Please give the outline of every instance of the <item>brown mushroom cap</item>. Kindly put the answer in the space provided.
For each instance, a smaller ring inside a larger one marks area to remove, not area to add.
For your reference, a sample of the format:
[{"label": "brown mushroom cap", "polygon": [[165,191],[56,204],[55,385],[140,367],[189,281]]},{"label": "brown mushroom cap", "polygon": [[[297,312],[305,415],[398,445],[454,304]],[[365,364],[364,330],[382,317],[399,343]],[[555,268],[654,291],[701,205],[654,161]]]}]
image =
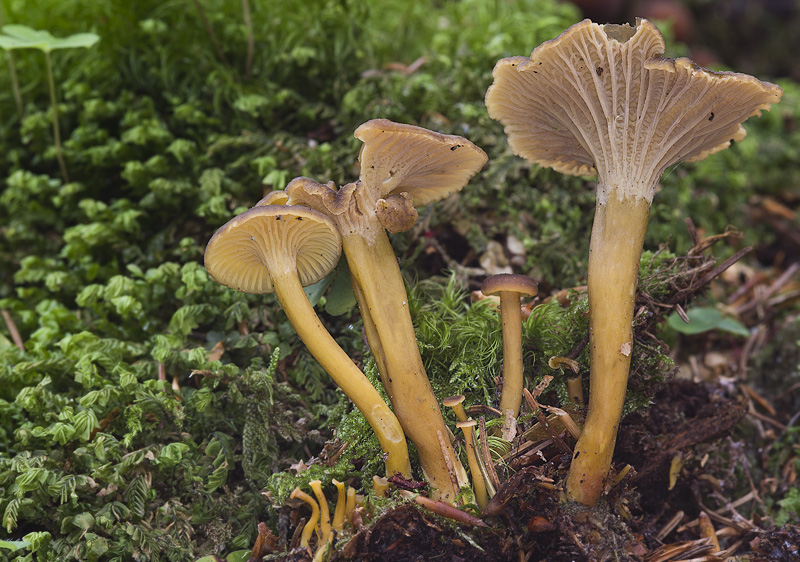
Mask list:
[{"label": "brown mushroom cap", "polygon": [[780,100],[782,91],[779,87],[744,74],[728,72],[712,72],[698,67],[687,58],[663,59],[664,40],[657,28],[647,20],[639,19],[635,28],[628,25],[600,25],[585,20],[569,28],[558,37],[537,47],[529,57],[513,57],[499,60],[493,72],[494,82],[487,92],[486,103],[490,116],[503,124],[513,152],[527,159],[566,174],[579,175],[598,174],[601,184],[621,190],[624,196],[652,199],[658,180],[668,166],[681,161],[698,160],[728,147],[732,140],[741,140],[745,133],[740,123]]},{"label": "brown mushroom cap", "polygon": [[465,399],[465,395],[456,395],[445,398],[442,402],[444,406],[452,408],[463,403]]},{"label": "brown mushroom cap", "polygon": [[471,419],[467,419],[469,420],[461,421],[457,422],[456,425],[457,428],[462,429],[477,426],[478,424],[477,420]]},{"label": "brown mushroom cap", "polygon": [[269,205],[255,207],[233,218],[216,232],[209,242],[205,254],[205,266],[212,278],[220,283],[243,292],[259,294],[273,292],[273,286],[268,268],[276,264],[285,268],[296,268],[302,285],[310,285],[324,278],[337,264],[341,251],[341,238],[332,221],[320,213],[301,206]]},{"label": "brown mushroom cap", "polygon": [[441,199],[459,190],[480,170],[487,160],[485,152],[461,136],[446,135],[411,125],[395,123],[384,119],[374,119],[363,124],[355,130],[355,137],[364,142],[359,157],[361,167],[360,180],[372,189],[378,189],[380,198],[403,192],[411,193],[415,207],[424,206]]},{"label": "brown mushroom cap", "polygon": [[482,284],[481,291],[483,294],[488,296],[500,294],[502,292],[512,292],[531,297],[538,295],[538,285],[535,280],[525,275],[513,274],[498,274],[486,278]]}]

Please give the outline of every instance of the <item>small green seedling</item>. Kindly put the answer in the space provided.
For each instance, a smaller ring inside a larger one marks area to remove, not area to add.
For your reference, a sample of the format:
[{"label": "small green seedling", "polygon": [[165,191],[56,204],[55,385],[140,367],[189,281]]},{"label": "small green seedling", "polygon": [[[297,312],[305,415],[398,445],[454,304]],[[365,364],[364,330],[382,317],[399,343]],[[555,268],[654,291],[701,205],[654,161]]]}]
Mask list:
[{"label": "small green seedling", "polygon": [[[14,58],[10,50],[6,50],[6,54],[11,82],[12,89],[20,120],[24,119],[24,110],[15,62]],[[5,24],[5,16],[1,2],[0,4],[0,28]]]},{"label": "small green seedling", "polygon": [[53,130],[58,162],[64,183],[70,182],[62,151],[56,94],[52,63],[50,52],[59,49],[91,47],[99,40],[99,36],[93,33],[78,33],[65,38],[56,38],[45,30],[35,30],[27,26],[14,24],[2,26],[0,36],[0,48],[7,51],[30,48],[41,50],[45,56],[53,117]]}]

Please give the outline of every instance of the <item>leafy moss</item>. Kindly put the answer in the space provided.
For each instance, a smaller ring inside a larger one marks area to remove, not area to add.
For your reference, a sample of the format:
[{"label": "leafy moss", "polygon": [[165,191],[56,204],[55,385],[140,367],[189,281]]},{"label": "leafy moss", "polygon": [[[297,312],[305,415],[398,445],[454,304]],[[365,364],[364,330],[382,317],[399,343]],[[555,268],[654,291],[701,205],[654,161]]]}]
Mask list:
[{"label": "leafy moss", "polygon": [[[369,118],[387,117],[469,137],[491,155],[486,169],[458,196],[423,212],[432,232],[454,232],[478,256],[491,241],[521,240],[526,253],[520,268],[553,289],[582,285],[594,199],[591,182],[540,169],[511,154],[499,124],[489,119],[482,101],[497,58],[526,54],[579,18],[571,5],[548,0],[514,2],[290,1],[252,6],[256,52],[251,76],[245,70],[247,44],[240,1],[202,1],[225,60],[217,53],[192,2],[2,0],[5,19],[64,36],[91,30],[102,37],[93,50],[54,53],[64,154],[72,181],[63,183],[54,151],[43,57],[21,51],[15,56],[26,116],[19,118],[6,66],[0,67],[0,263],[0,305],[18,328],[24,349],[18,349],[4,323],[0,327],[0,535],[2,558],[48,560],[179,560],[250,547],[259,521],[277,522],[274,503],[314,475],[343,479],[381,472],[380,448],[365,423],[303,347],[273,297],[238,294],[211,281],[201,264],[204,246],[216,227],[298,174],[343,183],[357,176],[353,165],[359,146],[352,129]],[[800,96],[796,85],[784,81],[785,100],[770,113],[748,125],[746,141],[703,162],[670,170],[657,197],[647,243],[653,249],[670,236],[677,253],[688,243],[680,224],[687,215],[711,232],[734,222],[752,241],[764,231],[741,214],[742,203],[796,184]],[[492,403],[502,357],[498,316],[488,304],[469,305],[457,282],[423,282],[436,272],[424,267],[425,243],[405,233],[392,239],[410,278],[421,278],[412,295],[420,345],[438,397],[464,392],[471,403]],[[552,373],[547,358],[572,352],[586,333],[585,299],[574,298],[567,309],[554,303],[538,307],[525,325],[525,361],[529,385]],[[355,311],[322,319],[346,350],[375,378]],[[332,468],[318,462],[296,476],[287,466],[318,454],[333,433],[347,447]],[[633,369],[643,376],[664,371],[662,350],[643,346]],[[556,372],[553,401],[565,401],[563,377]],[[587,366],[585,350],[576,359]]]}]

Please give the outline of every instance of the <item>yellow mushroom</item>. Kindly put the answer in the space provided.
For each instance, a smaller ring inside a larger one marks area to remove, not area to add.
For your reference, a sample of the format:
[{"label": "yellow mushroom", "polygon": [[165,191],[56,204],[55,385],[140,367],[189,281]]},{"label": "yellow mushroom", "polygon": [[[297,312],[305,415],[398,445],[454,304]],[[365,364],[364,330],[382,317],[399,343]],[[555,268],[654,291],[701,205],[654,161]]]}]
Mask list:
[{"label": "yellow mushroom", "polygon": [[303,286],[318,282],[336,265],[341,251],[340,236],[330,219],[308,208],[284,205],[255,206],[239,215],[221,227],[209,241],[205,254],[205,265],[212,278],[222,284],[247,293],[275,293],[288,318],[307,348],[366,418],[387,455],[386,464],[387,473],[412,476],[404,433],[397,418],[370,382],[324,328],[303,290]]},{"label": "yellow mushroom", "polygon": [[[427,205],[461,189],[487,160],[485,153],[463,137],[441,134],[418,127],[378,119],[362,124],[354,135],[364,143],[359,158],[361,170],[359,180],[334,190],[307,178],[295,178],[286,187],[290,204],[307,206],[327,215],[336,223],[350,270],[355,294],[364,320],[366,333],[386,390],[405,432],[416,446],[425,476],[435,490],[434,494],[444,501],[455,501],[459,487],[453,486],[444,457],[456,458],[450,443],[446,443],[444,453],[440,448],[436,435],[448,433],[422,363],[410,315],[404,281],[386,231],[402,231],[412,227],[416,219],[416,207]],[[458,480],[466,479],[466,472],[456,459]]]},{"label": "yellow mushroom", "polygon": [[488,296],[499,296],[503,342],[503,381],[500,402],[500,409],[505,417],[510,409],[513,418],[518,415],[522,399],[523,379],[522,334],[522,317],[520,303],[520,296],[535,296],[538,292],[538,284],[528,276],[513,274],[498,274],[486,278],[482,285],[481,292]]},{"label": "yellow mushroom", "polygon": [[321,538],[326,540],[332,530],[329,507],[326,498],[322,489],[322,485],[320,480],[315,480],[308,482],[318,502],[320,511],[320,526]]},{"label": "yellow mushroom", "polygon": [[295,499],[299,499],[307,503],[312,508],[312,513],[306,524],[304,526],[301,536],[300,545],[305,548],[309,548],[309,541],[312,534],[316,530],[320,512],[317,502],[309,495],[301,490],[297,486],[290,495],[290,498]]},{"label": "yellow mushroom", "polygon": [[337,488],[338,495],[333,517],[332,525],[335,530],[340,531],[345,521],[346,499],[346,487],[344,483],[332,478],[332,482]]},{"label": "yellow mushroom", "polygon": [[456,426],[462,430],[464,434],[468,463],[472,477],[474,491],[477,504],[481,510],[484,510],[488,504],[489,498],[486,485],[477,454],[475,444],[474,432],[473,428],[479,424],[473,419],[466,420],[458,422]]},{"label": "yellow mushroom", "polygon": [[633,343],[633,309],[639,264],[651,203],[661,176],[668,167],[679,162],[699,160],[726,148],[746,135],[741,122],[780,101],[782,89],[744,74],[706,71],[685,58],[673,60],[662,57],[666,44],[655,25],[641,18],[635,25],[598,25],[586,19],[536,48],[529,57],[512,57],[499,60],[493,72],[494,82],[485,95],[489,115],[503,124],[512,151],[529,160],[570,175],[597,175],[597,205],[591,237],[588,267],[588,290],[590,321],[590,389],[587,420],[577,444],[567,482],[567,496],[583,504],[593,505],[602,493],[609,470],[626,390]]}]

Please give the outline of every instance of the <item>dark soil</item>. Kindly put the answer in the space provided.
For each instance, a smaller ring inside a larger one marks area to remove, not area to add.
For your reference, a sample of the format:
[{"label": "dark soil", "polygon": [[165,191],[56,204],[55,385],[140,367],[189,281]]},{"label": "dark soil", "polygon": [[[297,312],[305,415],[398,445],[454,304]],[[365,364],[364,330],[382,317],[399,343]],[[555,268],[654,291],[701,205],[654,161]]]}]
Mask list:
[{"label": "dark soil", "polygon": [[[458,562],[481,561],[548,561],[553,562],[619,560],[663,562],[688,559],[691,552],[696,560],[726,560],[712,556],[712,547],[690,524],[672,534],[660,534],[667,522],[676,518],[686,525],[705,508],[698,492],[699,461],[685,463],[675,485],[670,490],[670,469],[675,458],[698,459],[709,447],[729,437],[748,410],[742,399],[729,397],[722,387],[675,379],[665,384],[646,413],[628,416],[620,430],[614,464],[617,471],[630,464],[634,469],[609,489],[605,498],[593,509],[583,509],[565,501],[557,483],[564,478],[570,457],[551,443],[518,464],[518,470],[504,482],[484,512],[485,528],[460,525],[407,503],[384,512],[347,539],[347,543],[333,554],[331,561],[400,562],[439,560]],[[740,552],[749,550],[749,560],[796,560],[800,538],[797,527],[769,530],[743,526],[738,536]],[[290,561],[311,560],[311,553],[298,548],[280,559]],[[706,465],[709,474],[714,468]]]}]

